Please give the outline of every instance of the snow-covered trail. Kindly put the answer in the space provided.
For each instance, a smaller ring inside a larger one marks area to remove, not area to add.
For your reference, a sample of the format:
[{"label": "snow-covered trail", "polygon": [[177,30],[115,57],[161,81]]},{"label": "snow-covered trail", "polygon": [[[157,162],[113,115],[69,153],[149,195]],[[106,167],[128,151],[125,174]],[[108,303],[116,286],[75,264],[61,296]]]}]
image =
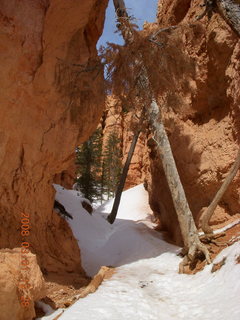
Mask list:
[{"label": "snow-covered trail", "polygon": [[[120,320],[124,319],[139,320],[176,320],[180,319],[189,320],[240,320],[240,264],[236,264],[236,258],[240,256],[240,243],[238,242],[222,251],[220,255],[215,259],[214,264],[226,256],[225,264],[216,273],[211,273],[212,264],[207,266],[204,270],[194,275],[186,275],[178,274],[178,267],[180,259],[177,255],[179,248],[166,243],[157,232],[151,230],[146,226],[151,224],[148,216],[147,197],[142,186],[136,187],[124,193],[119,214],[119,220],[111,227],[102,217],[111,209],[111,203],[106,204],[100,208],[97,213],[92,216],[76,209],[75,202],[79,197],[72,191],[63,190],[57,186],[57,198],[74,217],[73,222],[69,221],[81,248],[83,265],[90,274],[101,265],[120,266],[112,278],[104,282],[95,293],[79,300],[64,312],[59,320]],[[48,317],[49,320],[54,318]]]},{"label": "snow-covered trail", "polygon": [[103,265],[116,267],[142,259],[154,257],[166,252],[175,252],[178,248],[164,241],[161,234],[150,228],[152,224],[149,217],[151,211],[148,205],[148,196],[142,185],[137,186],[123,193],[122,199],[117,218],[114,224],[110,225],[105,218],[111,210],[113,200],[108,201],[96,210],[92,216],[81,206],[81,194],[76,191],[63,189],[61,186],[55,185],[57,191],[56,198],[59,202],[63,204],[67,211],[73,216],[73,220],[68,221],[73,231],[74,236],[78,241],[81,252],[82,264],[87,273],[91,276],[95,275]]},{"label": "snow-covered trail", "polygon": [[227,262],[220,270],[215,273],[211,273],[211,265],[206,267],[203,271],[195,275],[179,275],[177,272],[178,268],[179,258],[173,253],[165,253],[158,257],[139,261],[119,268],[117,273],[109,280],[103,283],[97,292],[78,301],[61,316],[60,320],[119,320],[123,319],[140,320],[177,320],[181,319],[188,320],[240,320],[240,266],[236,264],[235,257],[240,254],[240,245],[237,243],[231,247],[224,250],[218,258],[218,260],[224,256],[228,256]]}]

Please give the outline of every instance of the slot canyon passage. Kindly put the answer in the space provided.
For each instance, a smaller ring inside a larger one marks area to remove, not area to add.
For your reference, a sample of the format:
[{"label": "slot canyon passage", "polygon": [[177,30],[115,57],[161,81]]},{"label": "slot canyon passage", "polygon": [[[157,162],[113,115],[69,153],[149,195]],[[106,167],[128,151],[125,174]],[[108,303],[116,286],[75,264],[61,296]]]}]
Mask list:
[{"label": "slot canyon passage", "polygon": [[[0,65],[1,71],[0,148],[1,174],[0,185],[0,224],[0,320],[30,320],[41,314],[40,307],[34,303],[40,300],[56,309],[69,307],[87,289],[96,283],[98,278],[91,279],[99,270],[90,268],[86,261],[86,248],[94,255],[102,240],[100,236],[93,239],[100,242],[95,245],[81,223],[82,236],[76,237],[74,223],[77,216],[77,191],[65,191],[73,187],[75,176],[75,148],[88,139],[101,122],[104,137],[114,128],[121,138],[122,162],[126,159],[132,138],[131,121],[132,113],[124,111],[124,100],[105,89],[104,68],[96,46],[103,31],[108,0],[0,0],[0,7]],[[216,9],[201,19],[195,20],[204,10],[201,0],[159,0],[155,23],[144,22],[140,37],[147,38],[160,29],[169,28],[166,32],[161,32],[158,39],[162,44],[157,66],[150,64],[150,72],[157,70],[153,87],[158,104],[162,109],[162,116],[177,167],[196,225],[200,227],[200,212],[209,205],[222,184],[236,158],[240,143],[240,37]],[[116,242],[125,236],[129,243],[139,240],[139,245],[129,250],[129,257],[122,256],[122,260],[112,260],[99,249],[102,254],[98,267],[100,271],[99,277],[110,279],[114,273],[120,282],[126,276],[125,269],[129,263],[130,273],[139,272],[144,278],[151,269],[150,260],[168,251],[176,256],[176,246],[182,246],[182,238],[177,216],[162,164],[161,158],[148,125],[141,133],[131,162],[125,187],[130,196],[123,198],[125,208],[120,210],[120,217],[116,223]],[[239,224],[235,224],[240,217],[240,175],[239,170],[216,208],[210,222],[213,229],[219,229],[231,225],[224,235],[209,246],[213,259],[224,247],[232,260],[238,261],[237,270],[232,273],[231,281],[236,281],[236,288],[240,294],[239,275]],[[145,313],[132,315],[130,319],[226,319],[212,314],[186,316],[184,308],[175,315],[159,317],[150,310],[155,308],[150,304]],[[119,302],[123,312],[119,316],[108,314],[89,316],[87,300],[82,298],[83,311],[74,318],[64,312],[60,319],[128,319],[124,314],[124,301]],[[106,211],[92,213],[80,222],[90,224],[89,219],[94,218],[97,236],[99,231],[97,227],[110,236],[114,231],[105,220]],[[24,241],[30,244],[27,262],[31,267],[27,273],[28,284],[27,289],[18,288],[22,271],[21,245]],[[73,210],[73,222],[64,219],[53,211],[56,189],[59,202]],[[130,201],[142,203],[143,197],[145,202],[144,206],[151,218],[138,215],[128,224],[127,212],[135,212]],[[29,233],[22,233],[21,223],[23,216],[30,220]],[[227,319],[240,319],[240,311],[237,306]],[[21,298],[26,292],[30,299],[28,307],[22,307]],[[143,183],[140,195],[129,189]],[[143,52],[151,50],[150,42],[141,43]],[[85,234],[90,246],[81,248]],[[145,265],[137,264],[139,259],[150,259]],[[148,226],[137,224],[144,219],[149,220]],[[106,266],[106,276],[101,275],[101,266]],[[149,285],[149,283],[141,282],[141,290]],[[126,237],[130,229],[136,236]],[[104,243],[105,252],[112,249]],[[195,268],[203,269],[202,261]],[[145,239],[147,231],[152,236]],[[232,0],[239,7],[240,1]],[[114,17],[112,29],[116,29]],[[160,248],[164,240],[164,251]],[[161,302],[156,299],[154,306]],[[159,269],[164,262],[159,261]],[[145,251],[142,255],[141,244]],[[80,212],[82,207],[78,199]],[[112,210],[108,204],[108,213]],[[118,267],[123,265],[118,274]],[[94,299],[93,293],[89,299]]]}]

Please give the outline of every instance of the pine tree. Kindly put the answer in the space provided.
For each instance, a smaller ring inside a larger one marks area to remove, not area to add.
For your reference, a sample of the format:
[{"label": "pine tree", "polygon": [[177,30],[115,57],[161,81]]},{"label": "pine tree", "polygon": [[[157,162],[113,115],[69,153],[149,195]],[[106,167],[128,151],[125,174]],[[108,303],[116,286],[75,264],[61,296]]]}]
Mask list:
[{"label": "pine tree", "polygon": [[109,134],[104,149],[103,146],[103,138],[102,129],[98,128],[95,132],[88,140],[76,149],[76,163],[78,167],[77,172],[77,177],[76,181],[79,185],[80,189],[84,196],[91,201],[98,200],[103,201],[106,195],[108,199],[114,196],[119,182],[122,169],[122,155],[120,145],[120,140],[115,130]]},{"label": "pine tree", "polygon": [[114,196],[116,191],[117,185],[118,185],[121,174],[122,168],[122,154],[120,146],[120,140],[115,130],[109,134],[103,153],[103,161],[102,166],[103,170],[102,174],[103,188],[104,192],[107,196],[109,200],[109,198]]},{"label": "pine tree", "polygon": [[77,177],[76,181],[80,188],[80,189],[84,196],[92,202],[95,199],[99,199],[101,196],[101,187],[100,189],[101,181],[101,168],[102,146],[102,129],[98,128],[94,133],[89,139],[89,140],[84,143],[76,149],[76,163],[78,167],[77,172]]}]

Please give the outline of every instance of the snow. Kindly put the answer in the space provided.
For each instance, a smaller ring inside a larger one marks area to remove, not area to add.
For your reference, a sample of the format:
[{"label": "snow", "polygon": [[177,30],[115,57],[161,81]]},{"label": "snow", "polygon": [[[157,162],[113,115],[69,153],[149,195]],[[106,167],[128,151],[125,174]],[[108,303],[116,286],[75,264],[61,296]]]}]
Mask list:
[{"label": "snow", "polygon": [[122,200],[116,222],[111,226],[104,218],[111,210],[113,200],[109,200],[91,215],[82,207],[81,202],[83,199],[79,192],[72,190],[67,190],[58,185],[54,185],[56,192],[56,200],[63,204],[66,210],[73,216],[73,220],[68,220],[75,237],[78,241],[81,252],[82,264],[87,273],[91,276],[95,275],[102,265],[113,266],[118,266],[141,259],[156,256],[166,251],[176,250],[174,246],[169,244],[162,240],[161,234],[148,228],[146,224],[151,225],[149,217],[151,212],[147,202],[147,194],[142,185],[133,188],[126,192],[123,191]]},{"label": "snow", "polygon": [[[179,248],[165,242],[159,233],[149,228],[151,224],[149,217],[150,210],[147,204],[147,195],[142,185],[124,192],[117,222],[110,226],[104,218],[111,210],[112,200],[98,208],[92,216],[81,207],[80,199],[76,191],[64,190],[59,186],[55,185],[57,192],[56,199],[63,204],[68,212],[73,215],[73,221],[68,221],[78,242],[81,249],[83,266],[88,273],[92,275],[97,272],[101,265],[119,266],[112,278],[104,282],[95,293],[79,300],[69,308],[65,310],[59,320],[125,320],[129,319],[134,320],[209,320],[240,320],[240,264],[236,264],[236,259],[240,254],[240,242],[235,243],[221,252],[213,262],[217,263],[226,257],[225,264],[217,271],[213,273],[211,271],[213,264],[206,266],[203,271],[193,275],[178,274],[178,268],[181,258],[177,255]],[[43,317],[43,319],[52,319]]]},{"label": "snow", "polygon": [[233,320],[240,320],[240,309],[239,305],[240,299],[240,266],[236,264],[235,258],[240,254],[240,247],[239,243],[235,243],[234,245],[222,251],[214,262],[220,261],[223,257],[228,257],[224,266],[217,272],[211,273],[212,265],[207,266],[204,270],[194,275],[182,275],[177,273],[180,259],[173,253],[165,253],[157,257],[136,262],[119,268],[117,273],[109,280],[104,282],[97,292],[78,301],[61,316],[60,320],[105,320],[109,319],[114,320],[129,319],[133,320],[146,319],[159,320],[178,319],[191,320],[224,320],[228,319]]},{"label": "snow", "polygon": [[[117,219],[122,219],[136,221],[141,221],[146,224],[151,225],[151,210],[148,204],[148,195],[143,186],[143,184],[134,187],[126,191],[122,194],[120,205],[118,212]],[[99,207],[95,212],[103,216],[103,217],[107,217],[108,213],[110,213],[112,208],[114,199],[111,199]]]},{"label": "snow", "polygon": [[227,230],[240,223],[240,219],[238,219],[234,221],[233,222],[219,229],[213,231],[214,234],[219,234]]}]

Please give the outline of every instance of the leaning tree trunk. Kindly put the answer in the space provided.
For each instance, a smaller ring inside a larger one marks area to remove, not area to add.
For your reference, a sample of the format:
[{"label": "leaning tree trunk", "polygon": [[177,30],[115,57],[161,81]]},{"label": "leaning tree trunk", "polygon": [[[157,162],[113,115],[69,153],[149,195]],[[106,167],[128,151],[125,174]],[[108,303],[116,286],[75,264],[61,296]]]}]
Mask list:
[{"label": "leaning tree trunk", "polygon": [[185,248],[188,252],[188,258],[192,261],[198,251],[202,251],[206,257],[208,264],[210,261],[210,257],[206,247],[202,244],[199,238],[198,233],[193,217],[192,213],[189,207],[183,187],[179,176],[174,158],[172,152],[169,140],[163,123],[160,119],[161,119],[160,110],[155,100],[153,100],[150,107],[149,112],[150,122],[152,127],[154,131],[154,138],[158,148],[169,187],[173,201],[175,209],[177,214],[180,227],[183,238]]},{"label": "leaning tree trunk", "polygon": [[111,212],[107,218],[107,221],[111,224],[113,224],[116,218],[123,190],[128,172],[131,161],[137,142],[140,132],[140,130],[137,130],[133,137],[131,144],[126,161],[122,172],[119,184],[117,189],[116,194],[114,201],[113,207]]},{"label": "leaning tree trunk", "polygon": [[[140,89],[150,93],[152,102],[147,110],[150,124],[156,141],[163,165],[164,170],[172,196],[174,205],[178,218],[186,252],[187,254],[183,263],[185,264],[189,258],[191,261],[196,255],[197,251],[203,252],[209,264],[210,258],[208,250],[200,241],[195,223],[186,198],[185,194],[176,166],[167,134],[165,130],[161,115],[159,106],[158,106],[151,87],[147,70],[144,64],[144,60],[141,52],[138,52],[136,59],[136,63],[141,63],[142,67],[141,75],[139,78],[138,85]],[[134,42],[134,33],[132,32],[131,25],[127,19],[128,15],[123,0],[114,0],[115,9],[118,19],[118,26],[126,43]]]},{"label": "leaning tree trunk", "polygon": [[215,196],[211,203],[203,214],[201,220],[201,227],[205,234],[210,234],[212,233],[212,229],[209,225],[209,221],[211,218],[217,206],[223,195],[234,178],[237,172],[240,167],[240,148],[239,150],[236,159],[229,172],[221,187]]},{"label": "leaning tree trunk", "polygon": [[201,6],[205,6],[205,9],[203,13],[197,17],[197,21],[198,20],[202,19],[205,15],[211,16],[213,9],[215,9],[229,25],[236,33],[239,37],[240,35],[240,4],[239,0],[204,0],[204,4]]},{"label": "leaning tree trunk", "polygon": [[237,4],[234,0],[216,0],[216,4],[219,12],[220,14],[224,19],[237,34],[239,37],[240,35],[240,5],[239,1]]}]

